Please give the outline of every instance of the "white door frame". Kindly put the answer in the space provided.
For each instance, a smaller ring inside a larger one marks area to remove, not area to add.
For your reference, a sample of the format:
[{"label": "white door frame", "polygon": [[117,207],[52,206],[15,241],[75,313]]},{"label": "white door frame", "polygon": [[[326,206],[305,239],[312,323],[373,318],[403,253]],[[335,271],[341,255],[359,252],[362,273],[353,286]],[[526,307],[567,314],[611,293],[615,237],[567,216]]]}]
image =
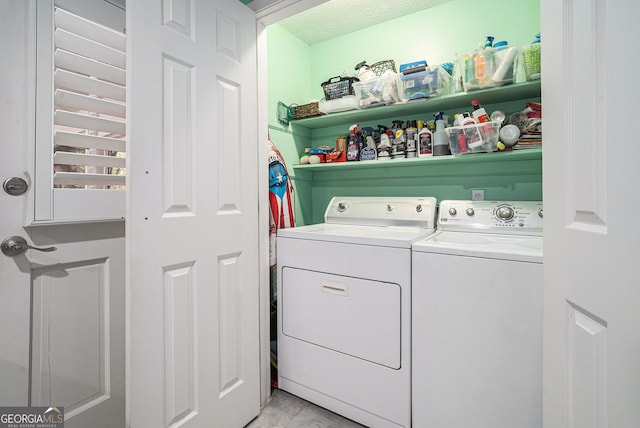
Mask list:
[{"label": "white door frame", "polygon": [[266,82],[267,78],[267,49],[266,26],[258,21],[257,26],[257,67],[258,89],[258,143],[260,158],[259,165],[265,166],[258,171],[259,195],[259,256],[260,264],[259,268],[260,280],[259,289],[260,327],[260,385],[261,407],[266,404],[271,394],[270,369],[270,286],[269,263],[269,216],[267,152],[268,130],[268,94]]},{"label": "white door frame", "polygon": [[258,66],[257,70],[258,88],[258,140],[262,166],[258,174],[259,182],[259,220],[260,242],[260,306],[261,392],[261,406],[265,405],[271,395],[270,372],[270,302],[269,249],[269,211],[270,207],[268,196],[268,118],[268,73],[267,60],[268,52],[266,27],[281,20],[324,3],[329,0],[255,0],[248,5],[256,12]]}]

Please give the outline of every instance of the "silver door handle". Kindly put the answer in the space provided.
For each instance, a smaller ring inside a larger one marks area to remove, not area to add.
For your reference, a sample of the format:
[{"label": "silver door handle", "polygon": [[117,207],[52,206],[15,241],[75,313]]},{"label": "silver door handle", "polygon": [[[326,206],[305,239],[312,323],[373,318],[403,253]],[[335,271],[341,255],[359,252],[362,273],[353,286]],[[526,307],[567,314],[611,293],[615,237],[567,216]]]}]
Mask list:
[{"label": "silver door handle", "polygon": [[12,257],[20,255],[24,253],[29,249],[46,252],[56,251],[58,249],[55,247],[40,248],[29,245],[25,239],[19,236],[13,236],[8,238],[4,239],[0,245],[2,253],[7,256]]}]

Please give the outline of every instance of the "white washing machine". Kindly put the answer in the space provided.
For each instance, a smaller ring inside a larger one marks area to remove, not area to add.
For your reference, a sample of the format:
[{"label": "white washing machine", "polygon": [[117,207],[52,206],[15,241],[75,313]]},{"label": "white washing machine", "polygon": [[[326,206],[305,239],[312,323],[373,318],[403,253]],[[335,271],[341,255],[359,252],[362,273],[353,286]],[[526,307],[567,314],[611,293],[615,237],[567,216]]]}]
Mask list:
[{"label": "white washing machine", "polygon": [[278,387],[369,427],[411,427],[411,335],[410,331],[411,285],[411,244],[435,231],[436,199],[431,197],[334,197],[325,211],[325,223],[278,230],[277,243],[278,275]]},{"label": "white washing machine", "polygon": [[438,217],[438,232],[413,245],[412,354],[412,408],[414,428],[492,428],[501,427],[542,428],[542,294],[543,290],[542,249],[542,202],[441,201]]}]

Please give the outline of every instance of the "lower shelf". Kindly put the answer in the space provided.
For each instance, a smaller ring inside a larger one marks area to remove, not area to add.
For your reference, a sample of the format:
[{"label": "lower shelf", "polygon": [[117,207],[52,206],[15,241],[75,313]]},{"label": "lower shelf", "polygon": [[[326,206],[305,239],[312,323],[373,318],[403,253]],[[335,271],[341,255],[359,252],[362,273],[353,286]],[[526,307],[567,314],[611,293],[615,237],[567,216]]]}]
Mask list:
[{"label": "lower shelf", "polygon": [[445,156],[390,160],[335,163],[312,165],[295,165],[290,170],[296,193],[297,207],[297,225],[302,225],[322,222],[326,207],[332,196],[434,196],[438,201],[446,199],[471,199],[472,190],[482,189],[486,200],[542,200],[542,148],[533,148],[503,152],[468,154],[457,156]]},{"label": "lower shelf", "polygon": [[542,152],[541,148],[525,149],[488,153],[478,153],[453,156],[430,156],[406,159],[396,159],[385,161],[370,161],[348,162],[329,163],[309,165],[293,165],[293,169],[296,174],[300,173],[305,174],[309,173],[320,174],[328,172],[389,169],[391,170],[396,169],[400,171],[407,168],[416,168],[425,167],[424,174],[429,175],[428,168],[449,165],[467,166],[471,164],[478,164],[512,162],[534,160],[541,160]]}]

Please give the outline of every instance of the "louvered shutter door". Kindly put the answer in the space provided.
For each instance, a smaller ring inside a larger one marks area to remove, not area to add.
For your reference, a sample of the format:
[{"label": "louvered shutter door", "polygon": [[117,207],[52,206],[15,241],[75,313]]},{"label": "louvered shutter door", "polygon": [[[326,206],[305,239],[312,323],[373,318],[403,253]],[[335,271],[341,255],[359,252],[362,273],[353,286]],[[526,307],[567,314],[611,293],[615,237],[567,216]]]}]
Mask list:
[{"label": "louvered shutter door", "polygon": [[[114,31],[57,8],[55,12],[54,53],[54,109],[54,164],[72,166],[75,172],[56,171],[54,175],[54,186],[72,185],[81,187],[96,186],[103,187],[124,186],[125,175],[113,174],[114,171],[124,171],[125,159],[114,154],[125,152],[125,142],[126,90],[125,86],[126,72],[125,35]],[[73,153],[57,150],[62,147],[70,147]]]},{"label": "louvered shutter door", "polygon": [[[43,203],[51,206],[43,208],[36,199],[36,221],[71,221],[102,220],[124,217],[124,197],[126,153],[126,36],[121,33],[59,8],[55,6],[51,19],[53,37],[50,43],[53,75],[50,95],[38,91],[38,96],[50,97],[52,110],[51,127],[48,151],[54,155],[50,158],[51,178],[45,182],[50,188],[51,195],[41,199]],[[40,145],[47,138],[39,138]],[[43,66],[39,65],[40,74]]]}]

